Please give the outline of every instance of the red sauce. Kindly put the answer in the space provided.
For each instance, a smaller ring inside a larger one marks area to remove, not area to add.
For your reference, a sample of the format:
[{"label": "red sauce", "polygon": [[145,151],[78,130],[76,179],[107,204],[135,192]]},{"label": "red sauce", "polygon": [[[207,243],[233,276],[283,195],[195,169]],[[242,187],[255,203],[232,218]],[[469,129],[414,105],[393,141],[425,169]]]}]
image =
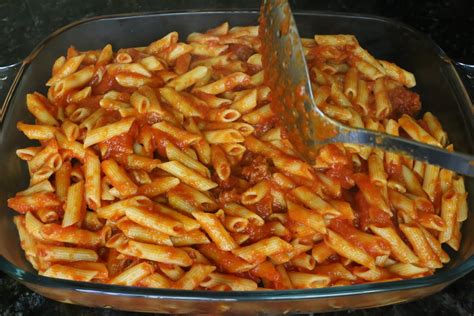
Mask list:
[{"label": "red sauce", "polygon": [[365,199],[362,193],[360,191],[355,194],[355,214],[357,219],[358,225],[362,230],[367,231],[369,226],[371,225],[382,226],[380,227],[392,226],[393,222],[389,214],[375,207],[370,205]]},{"label": "red sauce", "polygon": [[[351,45],[339,46],[324,46],[318,45],[309,49],[307,57],[309,61],[309,66],[319,66],[323,64],[327,61],[330,60],[336,63],[341,63],[345,61],[350,55],[354,48],[355,47]],[[348,62],[353,62],[352,60]]]},{"label": "red sauce", "polygon": [[352,165],[348,165],[336,164],[327,170],[325,174],[332,178],[332,179],[336,180],[336,182],[340,184],[342,188],[347,189],[349,189],[354,186],[354,181],[352,177],[353,173],[353,170]]},{"label": "red sauce", "polygon": [[221,190],[218,194],[218,201],[220,205],[225,205],[226,203],[235,202],[239,203],[241,199],[241,192],[234,188],[227,190]]},{"label": "red sauce", "polygon": [[[416,209],[421,212],[428,213],[435,213],[435,208],[433,204],[426,198],[418,197],[415,202]],[[441,199],[441,194],[437,194],[439,195],[438,199]],[[442,201],[438,201],[439,205],[441,202]]]},{"label": "red sauce", "polygon": [[400,164],[388,163],[390,164],[385,164],[385,170],[386,170],[388,174],[390,179],[398,182],[403,183],[402,170],[402,165]]},{"label": "red sauce", "polygon": [[250,165],[243,167],[241,172],[245,179],[251,184],[255,184],[262,180],[271,178],[271,172],[270,168],[269,163],[266,157],[258,155],[251,160]]},{"label": "red sauce", "polygon": [[104,94],[109,91],[114,89],[118,84],[113,76],[112,76],[107,72],[105,72],[101,81],[96,85],[92,87],[92,93],[97,95],[98,94]]},{"label": "red sauce", "polygon": [[419,95],[401,86],[388,91],[388,96],[392,106],[391,118],[398,119],[402,114],[407,114],[413,117],[420,111],[421,107],[421,103]]},{"label": "red sauce", "polygon": [[246,62],[250,56],[252,56],[255,52],[252,48],[246,45],[238,44],[229,44],[229,46],[226,52],[229,52],[235,55],[239,61],[240,60]]},{"label": "red sauce", "polygon": [[134,140],[138,134],[138,128],[137,124],[132,124],[132,125],[129,131],[113,137],[108,140],[104,141],[103,144],[107,149],[104,159],[119,154],[124,153],[133,154],[133,148]]},{"label": "red sauce", "polygon": [[284,9],[284,18],[280,25],[280,34],[283,35],[287,35],[289,31],[291,14],[289,11],[289,6],[286,6]]},{"label": "red sauce", "polygon": [[254,126],[255,132],[254,130],[255,136],[259,137],[261,136],[268,131],[273,128],[278,121],[278,120],[277,116],[273,116],[271,117],[258,123]]},{"label": "red sauce", "polygon": [[178,195],[183,199],[189,204],[200,210],[203,210],[202,206],[186,188],[181,184],[180,184],[169,191],[172,192]]},{"label": "red sauce", "polygon": [[251,64],[247,64],[247,71],[246,73],[250,75],[251,75],[255,74],[261,70],[262,70],[260,66],[255,65]]},{"label": "red sauce", "polygon": [[182,74],[188,71],[190,65],[191,59],[191,55],[189,54],[185,54],[178,57],[175,64],[175,72],[178,74]]},{"label": "red sauce", "polygon": [[247,262],[231,253],[230,251],[224,251],[218,248],[216,244],[212,243],[207,244],[197,245],[198,250],[202,253],[207,257],[216,262],[219,268],[228,273],[236,273],[236,269],[238,269],[243,265],[247,264]]},{"label": "red sauce", "polygon": [[345,189],[348,189],[354,186],[354,181],[352,177],[353,172],[354,174],[352,161],[350,155],[346,153],[334,144],[329,144],[320,148],[318,156],[318,159],[320,159],[324,162],[330,162],[329,167],[325,172],[325,174],[333,179],[338,183]]},{"label": "red sauce", "polygon": [[73,57],[78,56],[79,52],[77,50],[74,46],[70,46],[67,50],[67,57],[65,58],[69,59]]},{"label": "red sauce", "polygon": [[163,120],[161,119],[160,115],[156,112],[148,112],[138,116],[136,121],[140,128],[147,126],[150,126]]},{"label": "red sauce", "polygon": [[166,145],[171,141],[171,137],[170,135],[163,132],[162,131],[151,128],[150,128],[153,134],[153,138],[156,151],[157,149],[159,154],[159,155],[163,157],[166,157]]},{"label": "red sauce", "polygon": [[99,103],[103,96],[101,95],[96,95],[98,96],[93,96],[85,98],[81,100],[77,103],[78,105],[78,107],[85,107],[93,109],[97,109],[101,106],[100,105]]},{"label": "red sauce", "polygon": [[418,121],[417,119],[417,124],[421,127],[426,131],[429,131],[429,129],[428,125],[424,120],[420,119]]},{"label": "red sauce", "polygon": [[272,236],[273,235],[272,222],[267,222],[263,225],[262,226],[258,226],[251,222],[250,222],[245,231],[245,233],[249,234],[248,244],[253,243],[258,241]]},{"label": "red sauce", "polygon": [[129,54],[132,59],[133,62],[136,62],[141,59],[147,56],[147,55],[134,48],[127,48],[125,49],[121,49],[117,52],[120,53],[122,53],[121,52]]},{"label": "red sauce", "polygon": [[279,282],[280,280],[280,275],[276,269],[273,264],[272,264],[268,261],[266,261],[256,266],[254,269],[250,270],[250,274],[254,274],[253,275],[264,279],[273,282]]},{"label": "red sauce", "polygon": [[273,212],[273,200],[272,195],[268,194],[261,200],[255,204],[251,207],[258,215],[265,219],[267,217]]}]

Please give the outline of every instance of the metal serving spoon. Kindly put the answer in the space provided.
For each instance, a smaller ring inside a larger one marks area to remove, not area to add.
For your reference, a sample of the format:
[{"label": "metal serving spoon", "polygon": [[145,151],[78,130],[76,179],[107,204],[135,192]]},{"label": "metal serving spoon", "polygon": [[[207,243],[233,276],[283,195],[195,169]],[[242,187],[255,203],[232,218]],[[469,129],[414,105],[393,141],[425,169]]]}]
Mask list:
[{"label": "metal serving spoon", "polygon": [[299,34],[288,1],[284,0],[264,0],[261,10],[260,19],[260,35],[262,42],[262,55],[266,79],[272,91],[272,108],[276,110],[282,122],[287,129],[289,137],[297,151],[308,161],[313,162],[318,148],[325,144],[339,142],[373,146],[389,151],[407,155],[417,160],[423,161],[449,169],[461,174],[474,177],[474,156],[452,152],[430,145],[365,129],[349,127],[338,122],[325,115],[314,103],[310,79]]}]

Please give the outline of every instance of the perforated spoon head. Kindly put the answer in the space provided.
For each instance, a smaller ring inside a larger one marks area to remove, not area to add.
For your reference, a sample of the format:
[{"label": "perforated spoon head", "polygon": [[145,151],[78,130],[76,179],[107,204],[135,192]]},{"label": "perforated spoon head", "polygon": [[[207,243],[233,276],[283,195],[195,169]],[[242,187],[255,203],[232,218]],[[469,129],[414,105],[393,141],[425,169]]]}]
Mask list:
[{"label": "perforated spoon head", "polygon": [[365,129],[349,127],[334,120],[325,115],[315,104],[304,52],[294,18],[287,0],[264,0],[261,8],[259,34],[262,45],[262,60],[264,68],[266,82],[272,91],[272,110],[279,118],[282,126],[297,152],[307,161],[314,162],[320,148],[323,144],[338,142],[374,146],[389,151],[406,155],[418,160],[425,161],[465,175],[474,176],[474,157],[469,155],[449,152],[440,148],[407,139]]},{"label": "perforated spoon head", "polygon": [[316,105],[313,100],[313,94],[303,48],[291,10],[287,1],[264,1],[261,10],[259,34],[262,42],[262,59],[267,83],[272,90],[272,109],[278,116],[296,150],[307,160],[313,160],[320,146],[329,139],[337,136],[340,130],[340,124],[325,115]]}]

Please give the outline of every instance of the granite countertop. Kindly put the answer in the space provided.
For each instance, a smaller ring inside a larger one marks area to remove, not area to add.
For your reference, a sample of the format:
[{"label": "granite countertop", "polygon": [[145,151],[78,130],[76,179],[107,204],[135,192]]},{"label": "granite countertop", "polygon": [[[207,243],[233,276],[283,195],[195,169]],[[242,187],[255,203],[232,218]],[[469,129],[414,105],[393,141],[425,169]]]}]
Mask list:
[{"label": "granite countertop", "polygon": [[[1,0],[0,6],[0,68],[20,61],[46,36],[56,29],[76,20],[93,16],[110,14],[167,10],[179,10],[233,8],[258,8],[259,1],[179,0],[172,1],[132,0],[125,1],[111,0],[98,1],[90,0],[75,1],[71,0]],[[330,1],[292,0],[290,5],[297,10],[323,10],[372,14],[393,18],[411,25],[431,37],[454,60],[474,65],[474,37],[472,31],[474,20],[474,1],[470,0],[418,1],[414,0],[401,1],[395,0],[364,0],[354,1],[336,0]],[[418,301],[375,309],[329,313],[324,315],[474,315],[474,271],[439,293]],[[134,313],[89,308],[54,302],[34,293],[19,283],[0,272],[0,315],[119,315],[134,315]]]}]

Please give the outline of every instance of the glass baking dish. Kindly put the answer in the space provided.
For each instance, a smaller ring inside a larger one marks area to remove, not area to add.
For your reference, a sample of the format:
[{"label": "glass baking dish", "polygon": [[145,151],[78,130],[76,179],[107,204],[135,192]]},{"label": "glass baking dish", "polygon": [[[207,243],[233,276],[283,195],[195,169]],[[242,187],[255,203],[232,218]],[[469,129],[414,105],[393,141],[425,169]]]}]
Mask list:
[{"label": "glass baking dish", "polygon": [[[281,313],[316,312],[374,307],[418,299],[439,291],[474,268],[474,218],[473,214],[464,222],[462,247],[458,253],[450,253],[452,261],[432,276],[410,280],[319,289],[274,291],[238,292],[220,292],[153,289],[67,281],[39,276],[26,261],[19,245],[18,235],[12,221],[13,211],[7,208],[5,200],[27,186],[28,180],[27,165],[15,157],[15,150],[32,144],[16,128],[17,120],[34,121],[25,106],[25,97],[28,92],[35,91],[45,92],[44,83],[49,79],[51,66],[56,58],[64,53],[71,44],[80,50],[101,48],[107,43],[111,43],[115,49],[122,47],[142,46],[172,31],[178,31],[182,40],[192,31],[203,31],[226,21],[233,25],[257,25],[257,11],[206,11],[208,12],[160,13],[121,15],[94,18],[71,24],[55,32],[41,43],[22,64],[6,97],[0,116],[3,120],[0,132],[0,159],[3,169],[0,186],[0,269],[42,295],[58,301],[96,307],[108,307],[122,310],[173,313],[207,313],[228,312],[237,314],[250,313]],[[355,34],[362,45],[378,58],[391,61],[414,73],[417,79],[416,91],[421,95],[424,110],[430,110],[439,117],[457,150],[472,154],[474,147],[474,108],[452,61],[429,39],[410,27],[388,19],[371,16],[315,12],[302,12],[294,14],[302,36],[309,37],[315,33],[324,34]],[[466,179],[471,214],[474,207],[474,179]],[[468,66],[461,71],[471,72]]]}]

